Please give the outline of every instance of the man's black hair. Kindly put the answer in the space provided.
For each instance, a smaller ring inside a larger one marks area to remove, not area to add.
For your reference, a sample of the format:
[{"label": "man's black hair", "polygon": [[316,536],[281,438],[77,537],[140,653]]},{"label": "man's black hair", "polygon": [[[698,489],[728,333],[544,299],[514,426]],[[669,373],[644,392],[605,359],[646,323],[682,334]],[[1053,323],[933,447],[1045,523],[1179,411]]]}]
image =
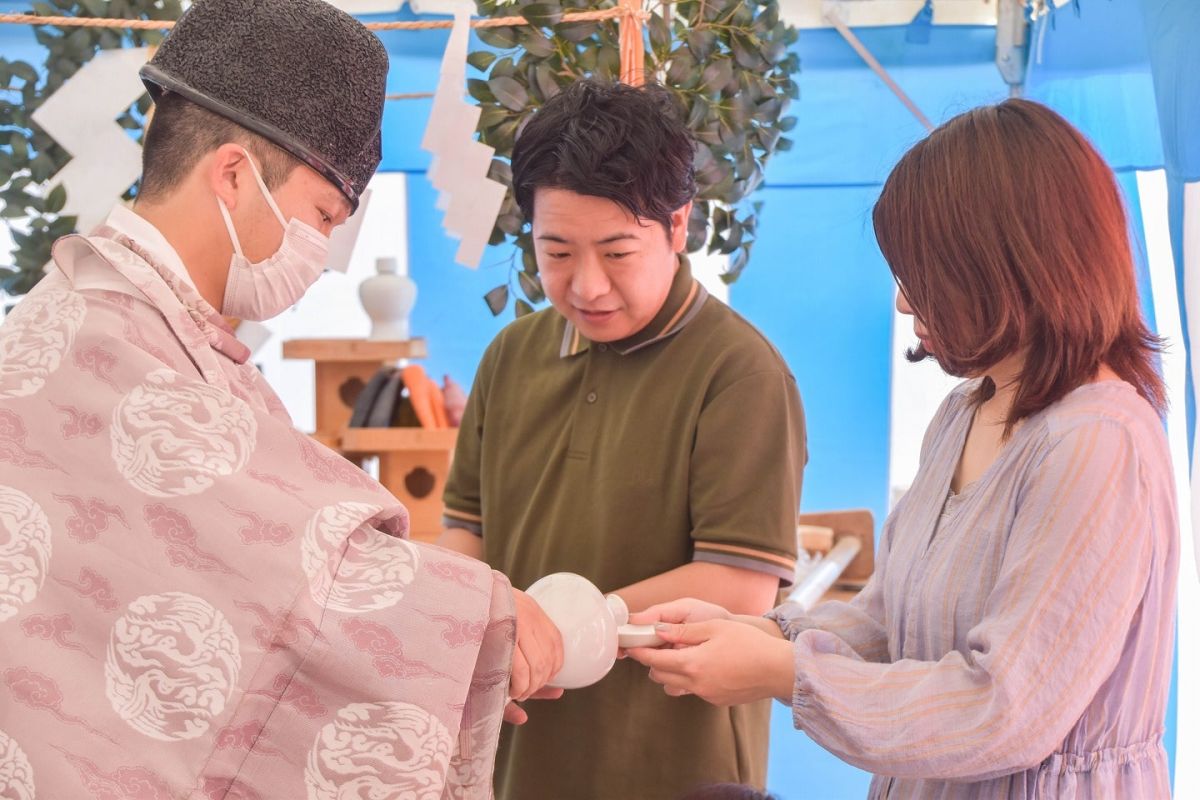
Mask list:
[{"label": "man's black hair", "polygon": [[516,139],[512,160],[515,199],[529,222],[533,220],[535,191],[539,188],[557,188],[613,200],[639,219],[659,222],[670,232],[670,214],[692,200],[696,192],[694,165],[695,142],[682,118],[680,106],[671,91],[653,84],[638,88],[616,83],[581,80],[564,89],[532,114]]}]

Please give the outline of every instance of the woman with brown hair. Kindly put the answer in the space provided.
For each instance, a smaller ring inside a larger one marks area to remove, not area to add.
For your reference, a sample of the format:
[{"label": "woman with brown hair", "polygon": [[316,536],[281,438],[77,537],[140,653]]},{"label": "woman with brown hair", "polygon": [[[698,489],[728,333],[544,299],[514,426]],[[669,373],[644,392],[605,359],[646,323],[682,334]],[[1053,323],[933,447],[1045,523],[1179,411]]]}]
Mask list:
[{"label": "woman with brown hair", "polygon": [[1140,315],[1124,210],[1114,177],[1092,146],[1057,113],[1030,101],[1010,100],[954,117],[907,153],[891,174],[873,213],[877,239],[900,288],[896,307],[913,318],[919,345],[907,354],[911,361],[932,357],[949,373],[968,379],[948,396],[927,431],[915,482],[884,524],[873,579],[851,603],[826,602],[808,613],[786,604],[762,619],[731,616],[718,607],[686,600],[650,609],[641,621],[660,620],[660,633],[675,649],[630,651],[671,694],[695,694],[721,706],[771,695],[792,705],[795,725],[844,760],[876,773],[871,798],[1169,798],[1168,764],[1162,741],[1172,657],[1178,532],[1173,480],[1163,426],[1164,389],[1155,367],[1158,344]]}]

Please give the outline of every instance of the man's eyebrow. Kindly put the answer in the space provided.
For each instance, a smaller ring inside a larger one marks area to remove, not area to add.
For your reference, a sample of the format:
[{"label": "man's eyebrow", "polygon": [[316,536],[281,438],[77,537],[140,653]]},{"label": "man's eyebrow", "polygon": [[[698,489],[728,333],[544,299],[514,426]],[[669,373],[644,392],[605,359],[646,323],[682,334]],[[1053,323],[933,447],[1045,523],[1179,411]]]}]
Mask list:
[{"label": "man's eyebrow", "polygon": [[[636,240],[638,237],[634,234],[627,232],[621,232],[606,237],[595,242],[595,244],[608,244],[624,240]],[[551,233],[547,233],[538,236],[537,240],[566,244],[570,244],[569,240],[559,235]]]},{"label": "man's eyebrow", "polygon": [[632,233],[622,232],[604,238],[595,242],[598,244],[607,244],[624,240],[636,240],[638,237]]}]

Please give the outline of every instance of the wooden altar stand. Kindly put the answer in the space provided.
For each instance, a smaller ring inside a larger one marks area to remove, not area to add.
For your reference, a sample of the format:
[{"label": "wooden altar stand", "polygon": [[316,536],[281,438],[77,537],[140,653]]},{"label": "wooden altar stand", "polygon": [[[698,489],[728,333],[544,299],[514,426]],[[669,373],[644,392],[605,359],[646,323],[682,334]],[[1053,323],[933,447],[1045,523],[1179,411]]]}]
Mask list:
[{"label": "wooden altar stand", "polygon": [[420,359],[427,355],[425,340],[417,338],[405,341],[375,341],[363,339],[312,339],[292,340],[283,343],[283,358],[315,361],[316,403],[316,429],[312,434],[313,438],[361,466],[365,457],[379,458],[379,481],[406,506],[410,515],[410,535],[416,540],[433,541],[441,532],[442,496],[457,435],[457,429],[393,428],[348,428],[355,402],[369,380],[377,371],[402,359]]}]

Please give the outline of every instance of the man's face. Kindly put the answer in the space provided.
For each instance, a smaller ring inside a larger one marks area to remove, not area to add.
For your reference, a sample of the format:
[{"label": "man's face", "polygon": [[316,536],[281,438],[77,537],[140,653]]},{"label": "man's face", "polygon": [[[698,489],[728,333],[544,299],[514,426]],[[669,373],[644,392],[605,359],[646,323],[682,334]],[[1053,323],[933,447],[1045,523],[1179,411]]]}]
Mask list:
[{"label": "man's face", "polygon": [[[327,236],[338,226],[345,222],[351,211],[349,203],[341,192],[307,165],[299,165],[291,172],[286,180],[271,192],[285,220],[298,219]],[[239,186],[241,197],[238,206],[244,215],[235,216],[235,222],[244,253],[251,262],[258,262],[270,257],[279,249],[283,236],[283,229],[267,203],[248,168]]]},{"label": "man's face", "polygon": [[597,342],[613,342],[629,337],[646,327],[665,303],[678,263],[677,254],[684,251],[690,203],[672,214],[669,235],[658,222],[640,222],[620,204],[607,199],[554,188],[540,188],[535,192],[533,230],[539,272],[548,299],[587,339]]}]

